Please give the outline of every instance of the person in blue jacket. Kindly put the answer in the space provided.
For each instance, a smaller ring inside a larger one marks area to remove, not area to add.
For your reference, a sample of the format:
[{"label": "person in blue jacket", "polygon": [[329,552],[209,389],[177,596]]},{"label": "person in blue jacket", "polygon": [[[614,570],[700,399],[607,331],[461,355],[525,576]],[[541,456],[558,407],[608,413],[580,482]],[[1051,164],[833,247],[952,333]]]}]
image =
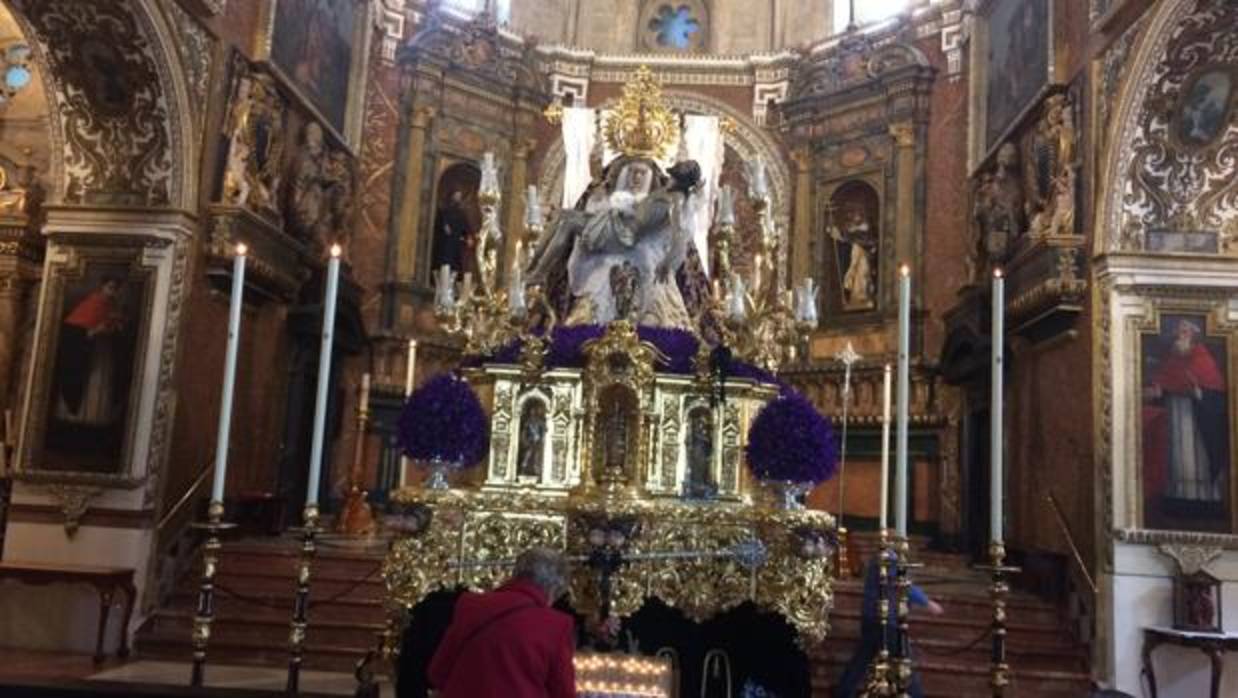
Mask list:
[{"label": "person in blue jacket", "polygon": [[[861,616],[861,637],[855,653],[846,667],[833,692],[833,698],[853,698],[862,690],[869,667],[879,652],[881,644],[881,621],[879,617],[879,578],[878,557],[873,557],[866,567],[863,602]],[[888,591],[891,612],[888,621],[888,649],[893,657],[897,647],[897,625],[896,614],[897,592],[893,577],[893,568],[891,564]],[[941,606],[929,598],[917,585],[911,585],[908,597],[911,608],[923,608],[934,615],[940,615],[944,612]],[[923,694],[918,674],[913,674],[911,684],[907,692],[911,698],[921,698]]]}]

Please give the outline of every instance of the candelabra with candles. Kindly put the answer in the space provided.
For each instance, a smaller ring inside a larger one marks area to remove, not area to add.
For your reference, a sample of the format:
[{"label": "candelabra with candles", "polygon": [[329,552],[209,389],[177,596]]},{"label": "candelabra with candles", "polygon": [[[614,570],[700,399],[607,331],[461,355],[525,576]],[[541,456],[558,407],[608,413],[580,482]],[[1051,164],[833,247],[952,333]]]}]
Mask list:
[{"label": "candelabra with candles", "polygon": [[770,197],[763,163],[756,161],[748,169],[749,192],[760,226],[759,246],[748,279],[733,270],[730,254],[736,228],[733,190],[727,185],[720,189],[714,229],[710,235],[716,279],[728,279],[728,287],[724,294],[721,283],[715,281],[711,311],[721,329],[723,343],[731,347],[737,356],[772,372],[785,363],[796,361],[802,339],[817,326],[816,287],[812,278],[807,276],[795,290],[782,287],[778,263],[786,248],[785,232],[775,226],[770,208]]},{"label": "candelabra with candles", "polygon": [[445,332],[465,339],[465,354],[488,354],[497,350],[514,338],[527,333],[529,295],[523,281],[524,249],[542,231],[541,214],[535,186],[529,187],[525,221],[526,234],[516,242],[515,253],[508,264],[507,289],[500,287],[498,276],[498,252],[503,236],[499,223],[501,196],[493,153],[486,153],[483,160],[479,196],[482,218],[476,250],[478,278],[475,282],[471,273],[465,272],[457,285],[455,271],[445,264],[435,274],[435,314]]}]

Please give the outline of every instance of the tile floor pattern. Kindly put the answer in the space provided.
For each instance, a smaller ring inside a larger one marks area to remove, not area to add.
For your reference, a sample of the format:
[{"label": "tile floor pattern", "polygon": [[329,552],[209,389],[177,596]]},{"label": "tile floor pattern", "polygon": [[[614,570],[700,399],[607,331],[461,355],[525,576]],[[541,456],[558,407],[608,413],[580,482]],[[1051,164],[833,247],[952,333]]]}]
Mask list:
[{"label": "tile floor pattern", "polygon": [[[207,664],[205,684],[210,687],[255,689],[262,690],[281,690],[285,687],[287,672],[284,668]],[[187,683],[190,672],[190,664],[181,662],[138,660],[91,675],[89,679],[141,683],[174,684]],[[333,695],[352,696],[356,688],[356,679],[350,673],[301,670],[300,687],[303,692]],[[390,685],[380,684],[380,696],[393,696]]]}]

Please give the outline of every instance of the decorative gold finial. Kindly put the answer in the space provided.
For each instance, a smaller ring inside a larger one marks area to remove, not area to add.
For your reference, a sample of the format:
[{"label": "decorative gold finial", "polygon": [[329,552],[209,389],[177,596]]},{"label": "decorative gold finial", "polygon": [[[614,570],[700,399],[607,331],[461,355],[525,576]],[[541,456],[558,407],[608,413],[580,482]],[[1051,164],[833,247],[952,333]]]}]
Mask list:
[{"label": "decorative gold finial", "polygon": [[622,98],[614,111],[606,121],[604,135],[610,148],[627,156],[660,159],[665,155],[678,132],[677,120],[664,101],[661,88],[648,66],[642,65],[636,72],[632,79],[624,85]]}]

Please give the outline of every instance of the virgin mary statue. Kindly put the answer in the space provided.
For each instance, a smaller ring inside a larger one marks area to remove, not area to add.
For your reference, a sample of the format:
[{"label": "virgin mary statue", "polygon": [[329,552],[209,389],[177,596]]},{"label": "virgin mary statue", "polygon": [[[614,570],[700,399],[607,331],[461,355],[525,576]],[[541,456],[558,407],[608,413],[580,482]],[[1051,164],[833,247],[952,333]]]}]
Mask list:
[{"label": "virgin mary statue", "polygon": [[528,280],[554,289],[556,269],[566,269],[566,284],[558,292],[568,294],[562,305],[568,314],[564,324],[604,324],[621,318],[643,325],[688,329],[693,325],[675,276],[685,259],[690,241],[689,207],[685,205],[699,178],[699,168],[691,161],[678,163],[665,175],[652,159],[624,156],[615,158],[581,198],[574,210],[562,212],[549,239],[534,254]]}]

